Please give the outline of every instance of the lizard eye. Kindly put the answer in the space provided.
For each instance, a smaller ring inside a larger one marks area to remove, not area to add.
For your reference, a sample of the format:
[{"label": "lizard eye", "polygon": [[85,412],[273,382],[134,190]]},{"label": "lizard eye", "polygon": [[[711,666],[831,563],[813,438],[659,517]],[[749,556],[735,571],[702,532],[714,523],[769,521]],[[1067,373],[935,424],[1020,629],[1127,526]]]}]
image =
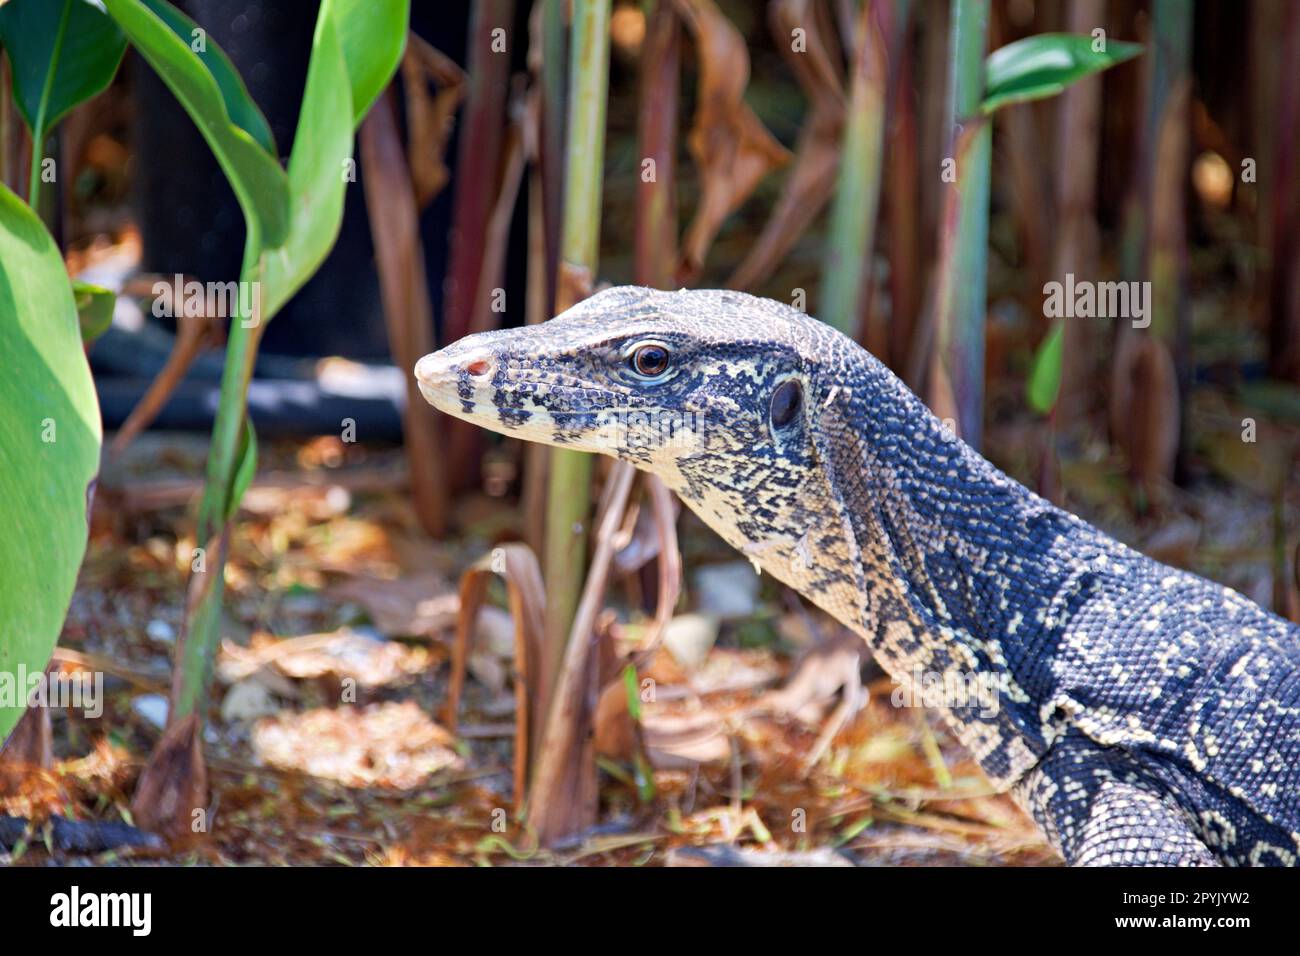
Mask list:
[{"label": "lizard eye", "polygon": [[802,390],[798,380],[788,379],[777,386],[772,395],[770,406],[770,418],[774,428],[783,428],[789,425],[798,415],[802,404]]},{"label": "lizard eye", "polygon": [[669,366],[670,357],[667,348],[657,343],[646,343],[636,347],[630,354],[629,361],[631,369],[638,375],[645,378],[654,378],[663,374]]}]

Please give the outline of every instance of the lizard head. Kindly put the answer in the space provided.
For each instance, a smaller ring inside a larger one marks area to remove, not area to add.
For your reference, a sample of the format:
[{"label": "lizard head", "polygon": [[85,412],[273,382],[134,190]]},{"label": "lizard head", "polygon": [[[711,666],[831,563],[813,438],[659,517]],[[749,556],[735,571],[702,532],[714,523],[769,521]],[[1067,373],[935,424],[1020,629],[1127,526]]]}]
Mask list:
[{"label": "lizard head", "polygon": [[824,418],[836,393],[835,367],[851,343],[827,326],[785,305],[732,291],[663,291],[621,286],[596,294],[548,322],[528,327],[471,335],[421,359],[414,370],[424,397],[442,411],[500,433],[565,448],[614,456],[656,474],[724,538],[779,578],[809,591],[813,555],[848,557],[843,524],[825,458]]},{"label": "lizard head", "polygon": [[817,364],[810,356],[815,321],[779,304],[737,293],[710,291],[657,292],[635,286],[604,290],[543,325],[472,335],[421,359],[414,374],[426,399],[444,412],[501,433],[553,445],[626,459],[680,487],[695,462],[720,462],[720,456],[743,453],[751,470],[763,464],[802,466],[813,452],[809,423],[809,398],[817,389]]}]

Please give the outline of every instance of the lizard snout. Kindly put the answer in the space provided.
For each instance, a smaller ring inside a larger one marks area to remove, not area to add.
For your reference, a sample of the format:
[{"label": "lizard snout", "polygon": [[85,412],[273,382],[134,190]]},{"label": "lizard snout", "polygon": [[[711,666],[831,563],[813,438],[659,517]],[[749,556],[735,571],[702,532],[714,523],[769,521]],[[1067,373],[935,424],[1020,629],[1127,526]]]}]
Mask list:
[{"label": "lizard snout", "polygon": [[495,365],[493,358],[487,351],[476,350],[472,352],[453,356],[448,354],[447,349],[424,356],[415,365],[415,377],[422,383],[433,385],[445,382],[455,383],[463,373],[475,378],[484,378],[490,375]]},{"label": "lizard snout", "polygon": [[495,359],[489,351],[482,349],[464,350],[444,349],[424,356],[416,364],[414,372],[422,394],[432,404],[445,410],[446,403],[455,402],[465,389],[490,378],[495,368]]}]

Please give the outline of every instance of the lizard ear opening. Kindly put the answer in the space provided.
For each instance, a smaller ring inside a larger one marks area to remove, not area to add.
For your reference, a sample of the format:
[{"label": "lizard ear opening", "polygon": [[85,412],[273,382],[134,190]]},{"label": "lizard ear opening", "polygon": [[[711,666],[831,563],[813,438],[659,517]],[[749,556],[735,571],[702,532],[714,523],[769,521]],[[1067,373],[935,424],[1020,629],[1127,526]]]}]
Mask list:
[{"label": "lizard ear opening", "polygon": [[777,386],[772,395],[770,405],[770,420],[774,429],[781,429],[787,427],[797,418],[801,410],[803,400],[802,387],[799,381],[795,379],[786,379]]}]

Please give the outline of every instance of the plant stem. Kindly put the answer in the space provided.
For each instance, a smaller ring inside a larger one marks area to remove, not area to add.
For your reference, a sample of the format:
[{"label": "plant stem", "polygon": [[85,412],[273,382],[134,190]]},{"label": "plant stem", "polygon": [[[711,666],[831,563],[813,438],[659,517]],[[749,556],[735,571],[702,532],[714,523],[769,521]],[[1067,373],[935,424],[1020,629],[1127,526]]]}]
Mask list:
[{"label": "plant stem", "polygon": [[[206,480],[198,514],[195,545],[204,550],[204,571],[195,571],[190,582],[185,633],[177,648],[180,659],[174,673],[169,725],[203,708],[210,681],[210,672],[219,637],[224,580],[224,566],[228,550],[226,537],[232,482],[238,463],[239,442],[245,428],[246,398],[262,330],[263,316],[254,314],[247,328],[242,313],[232,317],[218,405],[210,446]],[[260,280],[260,240],[255,226],[250,223],[240,281]]]},{"label": "plant stem", "polygon": [[[609,52],[610,0],[574,0],[571,30],[567,162],[557,311],[563,311],[588,293],[596,267],[599,239]],[[558,449],[553,452],[548,495],[544,568],[547,586],[546,629],[547,673],[558,672],[584,581],[587,527],[590,511],[591,455]]]},{"label": "plant stem", "polygon": [[[1065,274],[1092,275],[1097,270],[1098,230],[1095,212],[1101,124],[1102,76],[1084,78],[1063,93],[1056,110],[1057,147],[1054,179],[1056,232],[1051,279],[1061,281]],[[1064,325],[1065,350],[1074,360],[1063,363],[1059,396],[1053,419],[1066,430],[1086,425],[1086,395],[1094,376],[1098,373],[1096,332],[1089,322],[1071,322]],[[1083,34],[1104,20],[1105,0],[1081,0],[1070,8],[1068,26],[1070,32]]]},{"label": "plant stem", "polygon": [[885,42],[874,3],[861,8],[856,27],[848,114],[823,276],[824,294],[819,310],[821,319],[852,338],[859,336],[863,301],[871,276],[871,264],[883,162],[883,143],[888,80]]},{"label": "plant stem", "polygon": [[978,450],[982,437],[984,334],[988,218],[991,165],[991,123],[979,119],[989,8],[988,0],[953,0],[951,13],[950,60],[952,67],[948,91],[949,158],[956,161],[956,182],[950,185],[949,201],[955,201],[955,218],[945,217],[944,230],[951,229],[952,255],[948,263],[949,275],[940,279],[943,289],[936,332],[940,381],[931,384],[944,395],[961,437]]},{"label": "plant stem", "polygon": [[547,301],[548,309],[555,305],[558,292],[557,283],[563,210],[567,83],[566,62],[568,39],[565,18],[565,0],[540,0],[543,4],[541,43],[542,47],[541,80],[542,112],[539,150],[543,193],[542,197],[545,249]]},{"label": "plant stem", "polygon": [[883,179],[891,184],[884,201],[887,205],[890,299],[888,363],[899,373],[905,368],[913,339],[921,297],[921,206],[919,182],[918,126],[911,44],[910,18],[913,5],[907,0],[898,0],[889,18],[890,23],[885,26],[891,69],[886,148],[887,169]]},{"label": "plant stem", "polygon": [[450,245],[444,311],[445,345],[469,333],[485,250],[487,228],[494,200],[505,129],[505,106],[509,83],[510,53],[493,47],[497,40],[494,31],[511,29],[514,17],[514,0],[479,0],[473,5],[469,30],[466,74],[469,84],[460,125],[456,186],[453,199],[452,235],[457,239]]},{"label": "plant stem", "polygon": [[1147,105],[1147,141],[1149,146],[1146,196],[1149,203],[1146,266],[1152,284],[1151,331],[1173,348],[1180,309],[1185,251],[1185,218],[1183,194],[1188,157],[1188,131],[1190,124],[1190,69],[1193,4],[1187,0],[1156,0],[1153,13],[1152,85]]},{"label": "plant stem", "polygon": [[948,79],[947,118],[950,135],[955,137],[956,129],[965,119],[977,115],[983,93],[983,73],[989,14],[989,0],[952,0],[950,43],[949,51],[952,68]]},{"label": "plant stem", "polygon": [[1291,65],[1277,71],[1278,87],[1276,101],[1277,134],[1273,150],[1276,179],[1270,192],[1272,223],[1270,234],[1271,249],[1268,288],[1271,368],[1276,375],[1300,385],[1300,278],[1294,265],[1300,255],[1300,148],[1296,145],[1300,132],[1300,72],[1295,65],[1300,55],[1300,9],[1293,3],[1287,10],[1283,33],[1281,63]]},{"label": "plant stem", "polygon": [[675,265],[677,233],[675,174],[680,75],[680,25],[670,0],[657,0],[647,14],[647,32],[641,56],[638,125],[638,157],[654,161],[654,180],[639,179],[638,185],[634,242],[634,278],[637,284],[663,289],[671,288]]}]

